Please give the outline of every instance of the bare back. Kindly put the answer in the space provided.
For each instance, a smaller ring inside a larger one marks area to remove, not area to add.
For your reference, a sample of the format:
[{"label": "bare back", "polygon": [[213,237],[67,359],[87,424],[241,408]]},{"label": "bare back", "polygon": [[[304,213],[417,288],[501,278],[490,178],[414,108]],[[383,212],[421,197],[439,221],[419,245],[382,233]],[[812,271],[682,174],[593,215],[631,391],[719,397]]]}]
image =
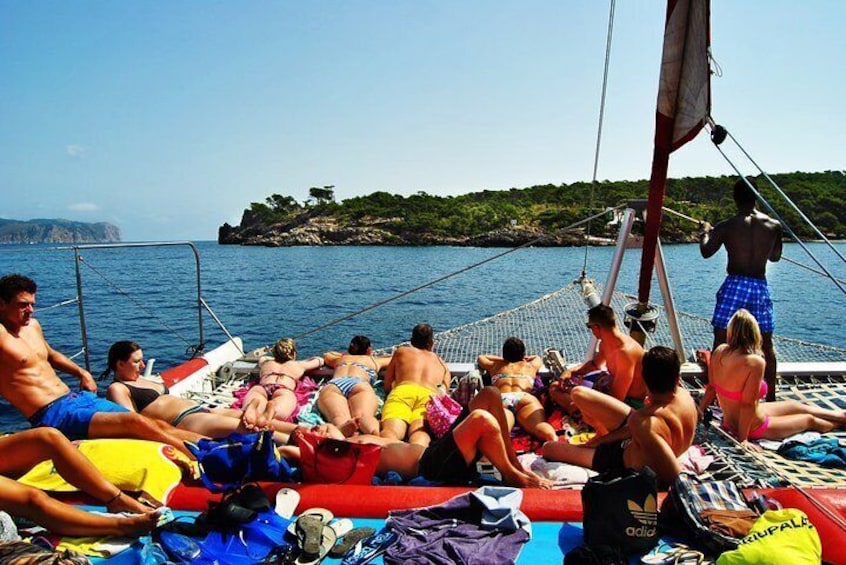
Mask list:
[{"label": "bare back", "polygon": [[529,391],[534,387],[535,378],[541,366],[541,361],[538,357],[533,357],[529,360],[525,360],[513,362],[509,362],[504,360],[497,360],[485,366],[480,361],[479,365],[491,375],[492,384],[504,393],[510,392]]},{"label": "bare back", "polygon": [[289,360],[283,363],[278,362],[272,358],[266,358],[259,361],[260,366],[259,381],[261,385],[270,384],[284,384],[285,387],[292,390],[296,387],[296,382],[303,376],[306,371],[316,367],[309,366],[308,361]]},{"label": "bare back", "polygon": [[680,470],[678,459],[692,444],[698,419],[696,405],[687,390],[678,386],[672,398],[668,402],[642,408],[633,412],[629,419],[629,426],[633,439],[624,452],[624,461],[627,467],[638,469],[647,466],[651,467],[665,484],[671,482]]},{"label": "bare back", "polygon": [[781,258],[782,244],[782,228],[779,222],[754,209],[750,212],[742,212],[718,224],[714,229],[709,239],[702,247],[702,254],[707,258],[714,254],[721,245],[725,246],[728,255],[727,274],[765,279],[767,261],[777,261]]},{"label": "bare back", "polygon": [[713,352],[709,366],[709,377],[712,383],[724,391],[738,394],[733,399],[723,394],[716,394],[720,406],[723,410],[724,423],[731,429],[739,430],[742,412],[751,406],[751,426],[753,430],[764,421],[764,415],[760,413],[757,402],[761,388],[764,375],[765,361],[761,355],[731,350],[727,344],[722,344]]},{"label": "bare back", "polygon": [[60,379],[49,361],[50,350],[38,321],[33,318],[28,325],[21,327],[17,335],[13,334],[0,324],[0,393],[6,399],[27,418],[46,405],[69,392],[68,386]]},{"label": "bare back", "polygon": [[435,390],[438,386],[443,385],[448,388],[450,383],[450,373],[446,365],[437,354],[430,351],[410,346],[402,346],[395,352],[388,366],[385,377],[385,390],[389,391],[398,384],[411,383]]}]

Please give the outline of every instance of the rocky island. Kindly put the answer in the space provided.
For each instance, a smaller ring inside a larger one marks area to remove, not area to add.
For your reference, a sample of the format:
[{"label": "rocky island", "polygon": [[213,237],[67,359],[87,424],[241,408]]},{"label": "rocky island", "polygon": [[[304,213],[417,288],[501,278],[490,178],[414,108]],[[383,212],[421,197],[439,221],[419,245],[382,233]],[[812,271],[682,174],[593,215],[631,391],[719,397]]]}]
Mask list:
[{"label": "rocky island", "polygon": [[108,243],[121,241],[120,229],[115,225],[104,222],[92,223],[73,221],[61,219],[36,219],[25,221],[0,218],[0,244],[63,243]]},{"label": "rocky island", "polygon": [[[391,245],[436,245],[492,247],[584,245],[586,238],[593,244],[613,244],[621,216],[618,207],[631,201],[645,199],[648,192],[648,180],[635,181],[606,181],[594,183],[552,184],[505,190],[488,190],[455,196],[436,196],[421,192],[408,196],[377,192],[336,202],[334,186],[311,187],[307,201],[300,203],[290,196],[274,194],[245,210],[237,227],[225,223],[218,230],[218,243],[225,244],[268,246]],[[668,179],[665,206],[687,216],[664,215],[660,235],[665,243],[697,241],[698,221],[718,222],[734,210],[731,192],[736,178],[724,176]],[[846,237],[846,173],[835,170],[826,172],[773,174],[772,178],[808,215],[815,218],[826,235],[838,239]],[[787,210],[784,216],[801,237],[812,238],[814,232],[794,220],[792,210]],[[758,183],[762,195],[769,199],[778,198],[764,180]],[[584,224],[585,219],[593,216],[594,220]]]}]

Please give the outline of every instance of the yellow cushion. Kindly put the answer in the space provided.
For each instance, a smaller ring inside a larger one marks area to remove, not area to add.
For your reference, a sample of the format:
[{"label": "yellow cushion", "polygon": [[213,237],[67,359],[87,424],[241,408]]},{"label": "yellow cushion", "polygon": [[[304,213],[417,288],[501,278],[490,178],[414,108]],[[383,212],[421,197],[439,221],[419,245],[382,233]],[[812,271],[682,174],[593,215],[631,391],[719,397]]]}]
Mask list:
[{"label": "yellow cushion", "polygon": [[[184,455],[171,446],[157,442],[132,439],[94,439],[77,442],[79,449],[100,471],[108,481],[118,486],[121,490],[133,492],[143,491],[165,505],[171,492],[179,483],[183,475],[182,469],[190,469],[192,462]],[[57,472],[52,461],[48,460],[37,465],[21,478],[20,482],[46,491],[61,492],[72,492],[80,490],[65,481]]]}]

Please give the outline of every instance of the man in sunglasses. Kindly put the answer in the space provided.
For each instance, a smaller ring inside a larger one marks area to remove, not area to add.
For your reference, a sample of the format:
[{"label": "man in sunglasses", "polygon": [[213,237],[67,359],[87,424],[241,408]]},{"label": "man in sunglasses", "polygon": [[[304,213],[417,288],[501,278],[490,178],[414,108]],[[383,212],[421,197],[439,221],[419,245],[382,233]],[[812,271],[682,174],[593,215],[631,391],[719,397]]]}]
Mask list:
[{"label": "man in sunglasses", "polygon": [[601,304],[589,309],[587,327],[599,341],[598,349],[592,360],[564,371],[558,379],[550,385],[549,390],[552,400],[570,414],[580,413],[584,422],[590,425],[601,435],[612,429],[616,423],[611,398],[624,402],[634,408],[641,408],[648,389],[642,377],[642,362],[644,350],[640,344],[618,327],[614,310],[607,305]]}]

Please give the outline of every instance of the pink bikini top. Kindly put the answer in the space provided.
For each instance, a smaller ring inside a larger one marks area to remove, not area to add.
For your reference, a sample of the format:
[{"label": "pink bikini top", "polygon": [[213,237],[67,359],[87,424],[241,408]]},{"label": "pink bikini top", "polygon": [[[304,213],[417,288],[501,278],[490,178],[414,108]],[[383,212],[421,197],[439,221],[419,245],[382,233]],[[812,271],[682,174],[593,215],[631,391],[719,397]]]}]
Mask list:
[{"label": "pink bikini top", "polygon": [[[742,391],[730,391],[714,383],[709,383],[709,386],[715,390],[717,394],[728,399],[738,401],[742,400]],[[760,392],[759,391],[760,398],[764,398],[768,391],[768,386],[765,381],[761,381]]]}]

